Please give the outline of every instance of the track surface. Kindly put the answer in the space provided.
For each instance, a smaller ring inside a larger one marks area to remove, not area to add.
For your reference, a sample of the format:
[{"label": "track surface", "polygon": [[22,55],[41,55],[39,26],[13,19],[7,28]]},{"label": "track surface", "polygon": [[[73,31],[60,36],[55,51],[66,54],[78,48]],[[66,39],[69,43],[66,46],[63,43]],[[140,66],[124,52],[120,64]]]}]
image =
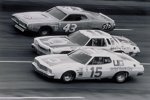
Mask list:
[{"label": "track surface", "polygon": [[[90,81],[91,80],[83,81],[76,81],[70,84],[63,84],[58,81],[53,80],[49,80],[37,74],[33,71],[31,63],[27,62],[10,62],[8,63],[4,62],[0,62],[0,94],[0,100],[6,100],[2,97],[6,97],[10,96],[17,97],[21,96],[28,97],[32,96],[53,97],[84,97],[79,99],[74,98],[70,99],[65,98],[61,98],[61,100],[121,100],[119,99],[126,100],[149,100],[150,96],[150,66],[145,64],[145,74],[142,76],[128,80],[128,82],[123,84],[117,84],[110,81],[112,80]],[[32,61],[36,54],[33,53],[30,45],[32,42],[34,37],[23,34],[17,31],[13,28],[12,23],[10,19],[10,15],[15,12],[10,12],[0,11],[0,61]],[[127,37],[137,43],[141,50],[141,54],[135,57],[138,60],[143,63],[150,63],[150,25],[150,16],[120,16],[115,15],[113,16],[109,16],[116,20],[117,29],[133,29],[128,31],[120,30],[116,30],[109,33],[113,34],[122,35]],[[34,100],[43,100],[41,99],[31,99]],[[53,100],[53,98],[45,100]]]}]

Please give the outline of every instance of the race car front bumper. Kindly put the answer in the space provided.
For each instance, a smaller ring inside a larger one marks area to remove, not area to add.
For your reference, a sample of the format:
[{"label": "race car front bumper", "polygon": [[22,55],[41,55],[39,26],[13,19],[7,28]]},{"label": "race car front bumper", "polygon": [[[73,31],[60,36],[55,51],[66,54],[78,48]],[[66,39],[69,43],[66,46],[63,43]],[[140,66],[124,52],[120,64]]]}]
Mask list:
[{"label": "race car front bumper", "polygon": [[34,62],[33,61],[32,65],[35,71],[42,75],[52,79],[54,79],[54,74],[50,73],[47,71],[45,71],[39,68],[39,66]]},{"label": "race car front bumper", "polygon": [[26,24],[15,17],[10,18],[13,20],[15,24],[14,27],[21,31],[22,32],[28,31],[27,30],[27,25]]},{"label": "race car front bumper", "polygon": [[32,42],[31,46],[36,53],[40,55],[49,54],[50,54],[49,50],[46,49],[41,47],[42,46],[38,46],[33,43]]}]

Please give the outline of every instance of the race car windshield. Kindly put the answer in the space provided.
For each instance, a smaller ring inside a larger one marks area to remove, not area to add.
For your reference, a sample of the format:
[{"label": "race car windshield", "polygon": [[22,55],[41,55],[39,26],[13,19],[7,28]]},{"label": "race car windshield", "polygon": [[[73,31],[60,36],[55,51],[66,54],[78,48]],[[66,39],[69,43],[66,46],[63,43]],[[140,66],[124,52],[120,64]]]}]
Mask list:
[{"label": "race car windshield", "polygon": [[91,56],[87,54],[80,50],[78,50],[72,53],[68,54],[70,58],[82,64],[86,64],[91,58]]},{"label": "race car windshield", "polygon": [[46,12],[58,19],[60,20],[64,18],[66,15],[65,13],[55,7],[53,8],[46,11]]},{"label": "race car windshield", "polygon": [[74,33],[69,35],[69,40],[74,43],[76,43],[82,46],[84,46],[89,40],[90,39],[86,36],[82,34],[78,31]]}]

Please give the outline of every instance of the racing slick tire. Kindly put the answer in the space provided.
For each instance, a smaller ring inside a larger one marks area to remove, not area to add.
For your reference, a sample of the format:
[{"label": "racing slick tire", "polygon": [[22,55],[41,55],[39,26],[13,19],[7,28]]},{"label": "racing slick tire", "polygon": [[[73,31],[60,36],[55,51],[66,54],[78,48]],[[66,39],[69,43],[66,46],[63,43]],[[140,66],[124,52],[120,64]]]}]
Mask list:
[{"label": "racing slick tire", "polygon": [[126,72],[118,72],[118,74],[117,72],[113,78],[115,82],[120,83],[124,83],[126,80],[128,76],[128,73]]},{"label": "racing slick tire", "polygon": [[68,71],[64,73],[61,78],[62,82],[67,83],[72,82],[75,78],[76,75],[75,72],[71,71]]},{"label": "racing slick tire", "polygon": [[40,31],[39,29],[38,35],[42,36],[46,36],[51,34],[52,33],[52,29],[49,27],[42,27],[41,29],[40,27]]},{"label": "racing slick tire", "polygon": [[136,54],[132,52],[129,52],[129,56],[134,57]]}]

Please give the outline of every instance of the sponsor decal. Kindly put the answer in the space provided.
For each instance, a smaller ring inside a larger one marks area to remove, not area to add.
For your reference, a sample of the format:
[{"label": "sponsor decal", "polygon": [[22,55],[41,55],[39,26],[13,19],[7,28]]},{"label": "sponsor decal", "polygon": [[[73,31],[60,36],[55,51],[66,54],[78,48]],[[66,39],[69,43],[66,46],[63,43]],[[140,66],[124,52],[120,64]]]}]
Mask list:
[{"label": "sponsor decal", "polygon": [[114,67],[115,66],[124,66],[124,64],[123,60],[113,60]]},{"label": "sponsor decal", "polygon": [[133,71],[133,68],[129,67],[113,67],[109,69],[112,71]]}]

